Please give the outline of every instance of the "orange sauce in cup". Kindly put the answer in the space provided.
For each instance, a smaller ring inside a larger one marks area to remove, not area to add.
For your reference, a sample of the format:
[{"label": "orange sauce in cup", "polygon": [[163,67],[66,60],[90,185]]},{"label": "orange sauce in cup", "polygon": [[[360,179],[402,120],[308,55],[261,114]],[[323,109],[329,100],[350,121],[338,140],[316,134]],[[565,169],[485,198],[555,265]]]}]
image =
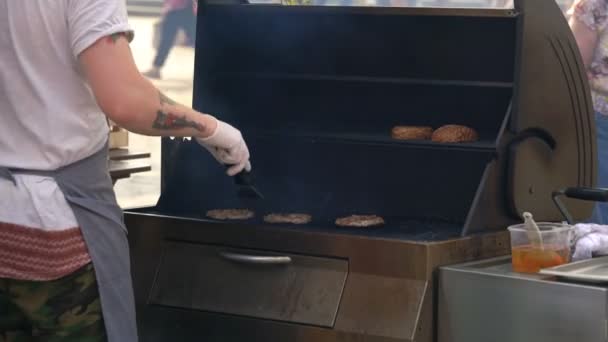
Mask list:
[{"label": "orange sauce in cup", "polygon": [[570,252],[568,248],[563,246],[557,246],[545,245],[543,249],[530,245],[513,247],[512,252],[512,261],[513,271],[524,273],[536,273],[541,269],[560,265],[568,263],[570,259]]}]

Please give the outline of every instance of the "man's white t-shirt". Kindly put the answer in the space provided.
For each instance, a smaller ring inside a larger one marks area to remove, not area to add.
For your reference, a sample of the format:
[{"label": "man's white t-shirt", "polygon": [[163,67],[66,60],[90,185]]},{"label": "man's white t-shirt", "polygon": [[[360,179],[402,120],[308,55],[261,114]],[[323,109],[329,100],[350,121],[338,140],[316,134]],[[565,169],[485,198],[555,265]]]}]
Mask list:
[{"label": "man's white t-shirt", "polygon": [[[85,158],[104,147],[108,137],[107,119],[97,104],[78,62],[78,56],[99,39],[118,32],[132,32],[128,24],[125,0],[1,0],[0,5],[0,120],[0,166],[22,169],[53,170]],[[75,219],[56,183],[51,178],[21,175],[16,177],[18,186],[0,178],[0,221],[34,228],[61,229],[75,226]]]}]

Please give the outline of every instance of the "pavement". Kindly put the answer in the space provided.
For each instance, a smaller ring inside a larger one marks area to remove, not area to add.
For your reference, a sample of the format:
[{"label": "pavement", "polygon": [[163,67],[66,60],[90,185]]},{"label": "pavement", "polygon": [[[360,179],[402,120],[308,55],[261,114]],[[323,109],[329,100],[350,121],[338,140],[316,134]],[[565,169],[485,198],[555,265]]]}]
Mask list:
[{"label": "pavement", "polygon": [[161,14],[164,3],[164,0],[127,0],[127,10],[130,16],[158,16]]},{"label": "pavement", "polygon": [[[135,174],[127,179],[118,180],[114,188],[116,192],[119,204],[125,209],[155,205],[160,193],[160,138],[145,136],[129,133],[129,148],[142,151],[149,151],[151,155],[151,161],[152,171]],[[171,52],[165,66],[162,71],[162,80],[151,80],[161,91],[174,100],[185,105],[192,105],[192,88],[194,64],[194,48],[176,46]],[[159,21],[159,16],[130,16],[129,21],[135,32],[135,38],[131,45],[135,61],[139,69],[143,72],[149,68],[155,55],[155,50],[153,46],[154,24]]]}]

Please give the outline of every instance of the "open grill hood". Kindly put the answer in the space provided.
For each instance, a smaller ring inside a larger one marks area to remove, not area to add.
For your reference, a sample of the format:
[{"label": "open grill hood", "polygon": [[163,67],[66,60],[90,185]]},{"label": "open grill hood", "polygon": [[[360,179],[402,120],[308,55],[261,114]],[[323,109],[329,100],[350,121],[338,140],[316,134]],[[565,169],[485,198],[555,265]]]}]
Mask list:
[{"label": "open grill hood", "polygon": [[[595,175],[595,139],[590,102],[575,43],[563,22],[544,14],[544,1],[516,2],[517,10],[476,10],[392,8],[322,7],[206,3],[200,8],[195,71],[194,107],[235,125],[242,131],[250,148],[256,183],[267,199],[249,204],[238,199],[232,180],[207,152],[192,141],[163,140],[163,191],[157,210],[168,214],[201,218],[208,209],[250,207],[258,212],[257,224],[263,214],[273,212],[305,212],[313,215],[313,225],[331,228],[336,217],[352,214],[377,214],[387,218],[387,226],[400,226],[407,232],[410,222],[439,222],[462,234],[503,228],[526,210],[533,212],[538,220],[562,220],[549,198],[552,191],[568,186],[593,186]],[[389,135],[393,125],[428,125],[436,128],[445,124],[463,124],[478,130],[481,139],[475,143],[451,144],[394,141]],[[590,203],[568,202],[576,219],[590,216]],[[520,13],[529,13],[524,23]]]}]

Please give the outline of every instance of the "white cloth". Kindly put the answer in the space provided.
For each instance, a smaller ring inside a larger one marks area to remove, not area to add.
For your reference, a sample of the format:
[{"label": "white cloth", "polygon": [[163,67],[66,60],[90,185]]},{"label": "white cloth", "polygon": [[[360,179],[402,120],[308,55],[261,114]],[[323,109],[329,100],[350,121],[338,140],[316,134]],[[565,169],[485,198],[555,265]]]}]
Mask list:
[{"label": "white cloth", "polygon": [[[108,137],[108,127],[106,118],[97,104],[78,63],[79,54],[101,38],[116,32],[129,32],[125,0],[2,0],[0,4],[0,119],[0,165],[4,167],[43,170],[53,170],[85,158],[103,147]],[[76,224],[74,217],[61,192],[52,179],[33,176],[19,176],[17,189],[10,182],[0,181],[0,221],[28,226],[34,228],[54,227],[74,228]],[[49,209],[42,210],[40,206],[45,206]]]},{"label": "white cloth", "polygon": [[573,247],[573,251],[572,260],[575,261],[589,259],[595,256],[608,255],[608,225],[588,224],[576,224],[574,227],[573,239],[572,243]]}]

